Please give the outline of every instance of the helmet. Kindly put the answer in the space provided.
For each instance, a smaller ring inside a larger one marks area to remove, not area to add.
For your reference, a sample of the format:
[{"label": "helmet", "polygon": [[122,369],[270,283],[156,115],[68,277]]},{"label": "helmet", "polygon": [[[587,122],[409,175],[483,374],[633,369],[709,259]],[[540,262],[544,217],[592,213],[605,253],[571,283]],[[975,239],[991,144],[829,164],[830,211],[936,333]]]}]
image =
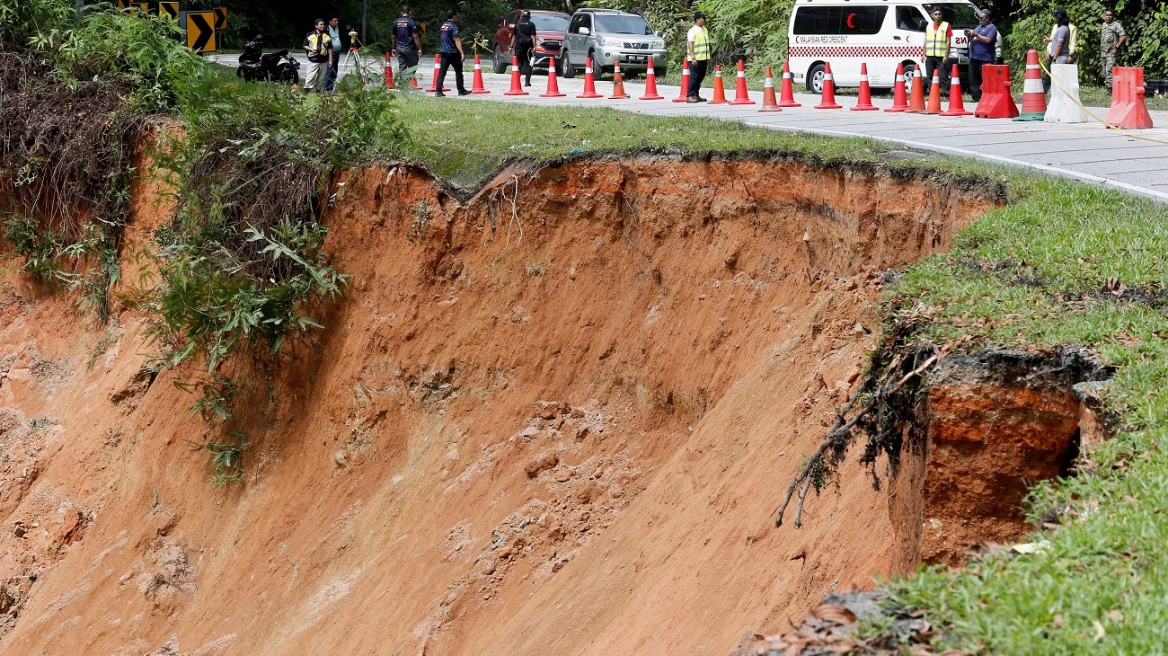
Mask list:
[{"label": "helmet", "polygon": [[531,15],[530,11],[524,9],[521,13],[521,18],[525,20],[530,19]]}]

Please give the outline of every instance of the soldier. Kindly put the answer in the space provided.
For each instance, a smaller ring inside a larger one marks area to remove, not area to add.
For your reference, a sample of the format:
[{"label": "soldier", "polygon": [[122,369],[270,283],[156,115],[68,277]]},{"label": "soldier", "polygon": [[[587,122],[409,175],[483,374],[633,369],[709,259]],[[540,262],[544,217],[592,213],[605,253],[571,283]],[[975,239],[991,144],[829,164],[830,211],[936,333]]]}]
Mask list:
[{"label": "soldier", "polygon": [[1103,75],[1108,95],[1112,94],[1113,71],[1117,62],[1117,54],[1119,50],[1126,42],[1126,34],[1122,25],[1114,20],[1114,10],[1106,9],[1103,14],[1104,23],[1101,29],[1101,62]]}]

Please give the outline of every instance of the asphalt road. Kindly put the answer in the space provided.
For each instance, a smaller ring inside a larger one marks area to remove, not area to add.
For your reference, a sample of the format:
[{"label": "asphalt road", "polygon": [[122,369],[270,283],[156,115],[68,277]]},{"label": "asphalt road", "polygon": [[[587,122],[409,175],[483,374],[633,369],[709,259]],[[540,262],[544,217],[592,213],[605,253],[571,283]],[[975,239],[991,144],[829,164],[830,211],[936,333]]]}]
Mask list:
[{"label": "asphalt road", "polygon": [[[490,74],[484,64],[484,82],[489,94],[447,98],[447,102],[518,102],[534,104],[577,106],[601,106],[659,116],[698,115],[730,120],[762,128],[837,136],[860,136],[892,142],[915,148],[1029,168],[1102,186],[1116,188],[1168,202],[1168,112],[1151,112],[1154,128],[1127,132],[1111,129],[1095,121],[1077,124],[1034,122],[878,112],[854,112],[849,110],[856,97],[836,96],[841,110],[816,110],[820,97],[798,92],[794,98],[804,106],[771,113],[761,113],[762,90],[752,89],[749,96],[757,105],[720,105],[673,103],[679,92],[678,86],[658,85],[659,93],[667,99],[656,101],[636,100],[645,93],[643,79],[625,83],[628,100],[611,100],[612,82],[597,81],[597,91],[607,98],[582,100],[575,97],[583,91],[583,78],[558,79],[563,98],[539,98],[546,89],[546,77],[535,76],[530,96],[505,96],[511,76]],[[432,64],[420,66],[423,88],[429,88],[433,76]],[[734,99],[734,75],[727,75],[727,98]],[[383,62],[368,62],[371,71],[381,79]],[[876,98],[873,103],[882,109],[892,105],[889,98]],[[1107,114],[1107,108],[1087,108],[1102,120]],[[471,65],[466,66],[466,85],[471,86]],[[973,111],[974,103],[966,96],[966,109]],[[447,87],[453,87],[453,74],[448,74]],[[234,65],[234,58],[226,58],[224,63]],[[350,69],[342,66],[342,76]]]}]

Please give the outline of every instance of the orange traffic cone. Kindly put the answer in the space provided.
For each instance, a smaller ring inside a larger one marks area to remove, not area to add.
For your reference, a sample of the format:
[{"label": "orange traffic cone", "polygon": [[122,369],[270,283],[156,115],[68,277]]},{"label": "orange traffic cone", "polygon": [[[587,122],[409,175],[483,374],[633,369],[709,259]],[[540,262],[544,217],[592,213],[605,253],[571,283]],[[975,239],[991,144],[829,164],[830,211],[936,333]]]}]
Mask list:
[{"label": "orange traffic cone", "polygon": [[948,110],[941,112],[941,116],[959,116],[972,115],[972,112],[966,111],[963,105],[962,92],[960,82],[958,66],[955,63],[952,70],[951,87]]},{"label": "orange traffic cone", "polygon": [[552,59],[548,68],[547,81],[547,88],[545,93],[538,95],[542,98],[564,97],[566,94],[560,92],[556,72],[556,60]]},{"label": "orange traffic cone", "polygon": [[1019,121],[1042,121],[1045,117],[1047,106],[1038,57],[1038,53],[1035,49],[1027,52],[1027,59],[1023,91],[1021,114],[1012,120]]},{"label": "orange traffic cone", "polygon": [[655,72],[655,67],[651,64],[647,69],[645,89],[645,93],[638,99],[643,100],[662,100],[665,98],[659,94],[656,83]]},{"label": "orange traffic cone", "polygon": [[391,58],[391,53],[387,52],[386,54],[385,69],[385,84],[387,90],[394,90],[394,85],[393,72]]},{"label": "orange traffic cone", "polygon": [[683,59],[683,65],[680,90],[678,97],[673,99],[672,102],[679,103],[687,101],[687,97],[689,85],[690,77],[689,63],[688,59]]},{"label": "orange traffic cone", "polygon": [[712,105],[717,104],[728,104],[724,92],[724,84],[722,68],[720,65],[715,65],[715,76],[712,97],[708,104]]},{"label": "orange traffic cone", "polygon": [[816,109],[839,109],[843,107],[836,103],[834,93],[834,79],[829,62],[825,64],[821,103],[813,107]]},{"label": "orange traffic cone", "polygon": [[614,65],[613,76],[614,80],[613,95],[608,98],[613,99],[627,99],[631,97],[625,92],[623,84],[623,78],[620,69],[619,61],[614,61]]},{"label": "orange traffic cone", "polygon": [[780,99],[778,103],[778,107],[799,107],[802,105],[793,99],[793,92],[792,75],[789,68],[789,63],[785,61],[783,65],[783,70],[781,92]]},{"label": "orange traffic cone", "polygon": [[511,85],[509,90],[502,95],[508,96],[525,96],[530,94],[522,89],[520,78],[520,74],[517,56],[513,56],[513,63],[511,69]]},{"label": "orange traffic cone", "polygon": [[419,91],[423,91],[418,82],[418,76],[420,72],[417,67],[414,67],[414,71],[410,78],[410,88]]},{"label": "orange traffic cone", "polygon": [[[435,56],[433,71],[432,87],[426,90],[427,93],[432,93],[438,91],[437,86],[441,63],[441,56],[437,53]],[[449,88],[444,88],[442,90],[443,92],[452,90]]]},{"label": "orange traffic cone", "polygon": [[939,67],[934,69],[931,85],[928,104],[924,113],[927,114],[940,114],[941,110],[941,93],[939,75]]},{"label": "orange traffic cone", "polygon": [[476,53],[475,58],[473,71],[472,94],[488,94],[491,92],[485,88],[479,56]]},{"label": "orange traffic cone", "polygon": [[734,100],[728,103],[732,105],[751,105],[757,103],[749,98],[745,72],[744,60],[739,58],[737,67],[736,96]]},{"label": "orange traffic cone", "polygon": [[904,110],[907,113],[924,113],[926,108],[924,98],[922,77],[918,68],[916,73],[913,77],[910,98],[908,108]]},{"label": "orange traffic cone", "polygon": [[857,105],[851,108],[851,111],[878,111],[878,108],[872,104],[871,99],[866,63],[861,64],[860,84]]},{"label": "orange traffic cone", "polygon": [[904,72],[903,63],[899,63],[897,69],[895,79],[893,107],[885,109],[885,112],[903,112],[908,109],[906,94]]},{"label": "orange traffic cone", "polygon": [[781,110],[777,103],[775,95],[772,69],[769,64],[766,68],[766,74],[764,80],[764,85],[763,104],[759,111],[762,112],[777,112]]},{"label": "orange traffic cone", "polygon": [[584,88],[584,92],[576,96],[580,99],[589,99],[600,98],[603,96],[596,92],[593,65],[592,59],[587,57],[586,62]]}]

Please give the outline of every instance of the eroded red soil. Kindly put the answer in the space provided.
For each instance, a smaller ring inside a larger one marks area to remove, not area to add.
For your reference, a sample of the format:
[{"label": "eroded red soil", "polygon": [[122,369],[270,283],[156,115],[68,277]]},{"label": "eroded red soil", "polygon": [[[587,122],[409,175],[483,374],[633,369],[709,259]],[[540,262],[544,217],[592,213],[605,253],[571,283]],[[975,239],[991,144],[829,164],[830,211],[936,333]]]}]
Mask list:
[{"label": "eroded red soil", "polygon": [[[989,196],[938,182],[904,180],[880,170],[823,170],[783,161],[682,161],[648,158],[578,162],[504,173],[464,204],[423,172],[408,166],[362,170],[338,186],[328,245],[339,269],[352,275],[345,298],[326,313],[319,345],[294,347],[272,388],[275,403],[252,428],[246,487],[220,490],[208,485],[204,425],[186,412],[193,398],[173,386],[183,372],[164,372],[154,381],[139,372],[154,350],[143,335],[144,317],[123,308],[109,326],[96,326],[65,298],[33,288],[10,262],[0,283],[0,520],[0,578],[15,595],[0,612],[20,611],[0,640],[1,654],[726,654],[746,630],[781,631],[828,591],[871,586],[873,574],[909,571],[919,562],[919,530],[905,530],[921,504],[909,488],[877,493],[851,461],[836,488],[809,502],[803,530],[773,528],[773,514],[785,486],[857,382],[866,350],[873,346],[881,272],[947,247],[954,231],[993,203]],[[141,184],[130,243],[144,246],[165,213]]]}]

